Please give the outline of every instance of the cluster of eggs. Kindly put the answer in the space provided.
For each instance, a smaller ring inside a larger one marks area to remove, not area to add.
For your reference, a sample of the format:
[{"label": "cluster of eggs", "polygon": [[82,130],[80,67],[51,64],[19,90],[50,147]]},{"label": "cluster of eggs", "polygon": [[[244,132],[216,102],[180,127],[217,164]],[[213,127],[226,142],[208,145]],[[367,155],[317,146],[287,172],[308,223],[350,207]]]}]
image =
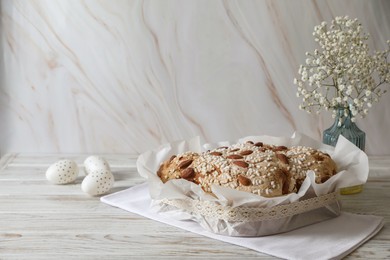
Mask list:
[{"label": "cluster of eggs", "polygon": [[[112,173],[109,165],[106,160],[102,157],[98,156],[89,156],[84,162],[84,168],[85,176],[83,180],[81,185],[81,189],[86,193],[92,196],[102,195],[106,193],[113,187],[114,183],[114,177]],[[51,183],[58,184],[68,184],[74,182],[77,178],[79,174],[79,169],[77,165],[74,161],[67,159],[63,159],[53,164],[47,169],[46,173],[46,177]]]}]

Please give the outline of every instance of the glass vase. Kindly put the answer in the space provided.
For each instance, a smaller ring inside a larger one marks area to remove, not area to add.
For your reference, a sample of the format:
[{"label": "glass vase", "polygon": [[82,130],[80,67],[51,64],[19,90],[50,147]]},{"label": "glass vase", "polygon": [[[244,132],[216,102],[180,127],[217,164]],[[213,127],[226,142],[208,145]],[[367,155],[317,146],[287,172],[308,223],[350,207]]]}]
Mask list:
[{"label": "glass vase", "polygon": [[[359,148],[364,151],[365,149],[365,132],[358,128],[356,124],[351,121],[351,111],[347,108],[338,108],[336,116],[335,121],[331,127],[327,129],[323,132],[323,143],[330,145],[335,146],[337,142],[339,136],[342,135],[347,139],[354,144]],[[344,195],[351,194],[355,194],[361,192],[363,189],[363,185],[356,185],[358,186],[347,187],[341,189],[340,193]]]}]

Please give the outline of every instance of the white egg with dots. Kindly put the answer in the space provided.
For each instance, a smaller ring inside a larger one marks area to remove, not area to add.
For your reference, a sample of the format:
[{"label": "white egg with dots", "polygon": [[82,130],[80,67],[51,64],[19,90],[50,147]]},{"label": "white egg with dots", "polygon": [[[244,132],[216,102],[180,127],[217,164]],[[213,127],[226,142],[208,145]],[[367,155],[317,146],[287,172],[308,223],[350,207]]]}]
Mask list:
[{"label": "white egg with dots", "polygon": [[77,164],[73,161],[71,160],[65,159],[56,162],[49,167],[46,172],[46,177],[51,183],[58,184],[66,184],[74,182],[77,179],[79,171]]},{"label": "white egg with dots", "polygon": [[101,195],[106,193],[113,187],[114,183],[114,177],[110,170],[104,169],[99,169],[101,170],[96,170],[92,171],[86,176],[82,182],[81,187],[82,190],[86,193],[92,196],[96,196]]},{"label": "white egg with dots", "polygon": [[87,175],[94,171],[99,170],[106,170],[110,171],[110,166],[106,160],[102,157],[94,155],[92,155],[85,159],[84,164],[84,170],[86,175]]}]

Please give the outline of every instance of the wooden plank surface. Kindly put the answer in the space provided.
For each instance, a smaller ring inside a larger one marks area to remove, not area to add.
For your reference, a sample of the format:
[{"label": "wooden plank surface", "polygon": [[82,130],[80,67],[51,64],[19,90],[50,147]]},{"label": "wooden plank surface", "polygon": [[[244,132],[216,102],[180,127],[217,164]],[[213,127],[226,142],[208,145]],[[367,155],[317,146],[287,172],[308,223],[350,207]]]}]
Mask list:
[{"label": "wooden plank surface", "polygon": [[[273,259],[272,257],[241,247],[204,237],[127,212],[101,203],[98,197],[91,197],[84,194],[80,187],[83,175],[82,169],[76,182],[68,185],[52,185],[45,178],[45,171],[49,165],[60,159],[67,158],[74,159],[81,167],[86,155],[45,155],[7,154],[0,159],[0,259],[149,259],[154,258],[165,259]],[[362,193],[355,195],[343,196],[343,210],[363,214],[373,214],[385,217],[385,226],[379,234],[352,253],[348,258],[353,259],[383,259],[390,258],[390,231],[388,227],[390,220],[390,157],[372,157],[370,161],[370,178]],[[109,162],[116,180],[115,185],[111,192],[122,190],[145,181],[137,174],[135,166],[136,157],[127,155],[103,155]]]}]

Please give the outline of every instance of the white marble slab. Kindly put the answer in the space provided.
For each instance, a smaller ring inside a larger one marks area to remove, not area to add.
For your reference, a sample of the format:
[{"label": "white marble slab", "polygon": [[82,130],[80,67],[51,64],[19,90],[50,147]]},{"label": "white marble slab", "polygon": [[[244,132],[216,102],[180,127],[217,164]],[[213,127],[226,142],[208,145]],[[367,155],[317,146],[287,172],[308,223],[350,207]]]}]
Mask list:
[{"label": "white marble slab", "polygon": [[[322,131],[332,123],[331,114],[311,115],[297,109],[300,101],[295,95],[295,87],[292,83],[300,63],[304,62],[304,53],[315,48],[312,32],[314,26],[337,15],[347,15],[358,18],[370,34],[373,48],[383,49],[390,36],[390,1],[369,1],[360,0],[328,1],[144,1],[71,1],[51,0],[23,1],[1,1],[1,30],[0,143],[1,155],[8,152],[117,153],[137,154],[165,142],[200,135],[207,141],[225,140],[253,134],[290,135],[296,130],[320,139]],[[357,122],[367,134],[367,153],[375,155],[390,154],[389,93],[370,112],[368,117]]]}]

